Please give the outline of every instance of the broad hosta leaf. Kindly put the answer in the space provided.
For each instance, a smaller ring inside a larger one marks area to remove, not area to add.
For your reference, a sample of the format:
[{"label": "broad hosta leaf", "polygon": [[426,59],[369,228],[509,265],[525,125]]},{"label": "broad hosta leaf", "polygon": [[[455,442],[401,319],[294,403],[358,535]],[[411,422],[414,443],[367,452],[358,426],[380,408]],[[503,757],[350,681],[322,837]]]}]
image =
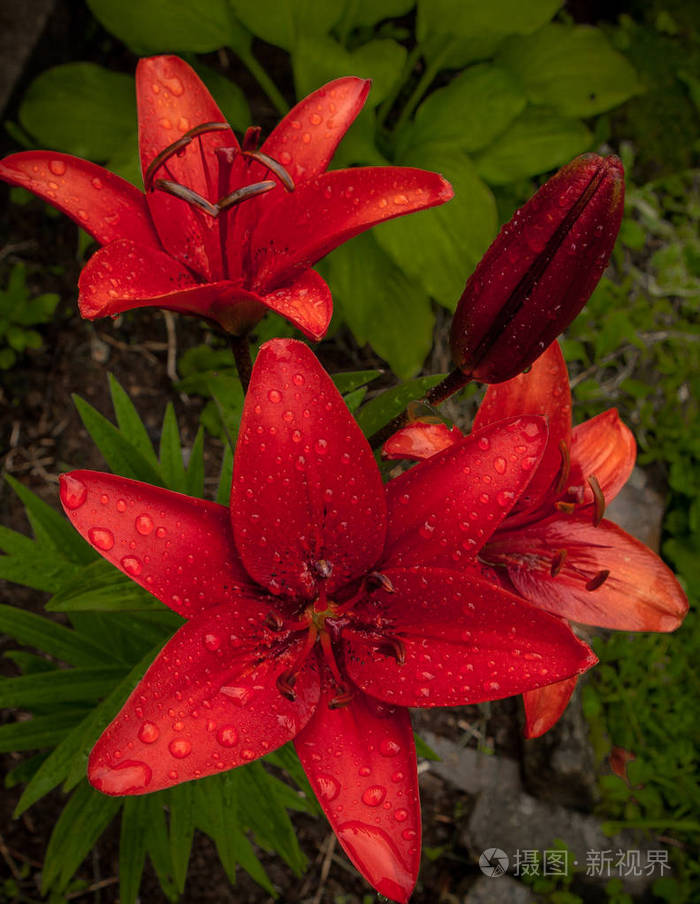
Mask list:
[{"label": "broad hosta leaf", "polygon": [[532,103],[552,106],[565,117],[589,117],[615,107],[640,91],[641,87],[634,69],[621,54],[614,50],[600,30],[589,26],[569,26],[551,24],[528,38],[511,38],[503,46],[498,55],[498,63],[511,70],[521,82]]},{"label": "broad hosta leaf", "polygon": [[415,0],[354,0],[350,3],[346,3],[341,25],[347,25],[351,27],[372,26],[384,19],[403,16],[411,10],[415,4]]},{"label": "broad hosta leaf", "polygon": [[298,39],[292,59],[294,72],[296,93],[299,98],[305,96],[320,86],[338,77],[350,75],[372,79],[372,87],[366,103],[370,107],[375,107],[382,101],[401,74],[407,55],[406,49],[395,41],[388,39],[370,41],[349,53],[344,47],[329,36],[302,36]]},{"label": "broad hosta leaf", "polygon": [[45,71],[32,82],[24,96],[19,111],[19,118],[23,127],[37,140],[37,144],[97,161],[106,161],[117,147],[123,147],[135,138],[134,126],[136,115],[134,80],[132,76],[113,72],[92,63],[68,63]]},{"label": "broad hosta leaf", "polygon": [[501,185],[548,171],[567,162],[573,157],[589,148],[592,141],[592,135],[581,121],[565,118],[548,108],[528,107],[510,126],[507,131],[475,157],[476,170],[483,179],[493,185]]},{"label": "broad hosta leaf", "polygon": [[506,70],[491,64],[482,64],[470,68],[456,77],[446,86],[431,93],[417,110],[414,122],[402,137],[402,147],[409,147],[423,144],[448,145],[469,152],[485,147],[498,135],[506,129],[509,124],[525,107],[527,99],[516,79]]},{"label": "broad hosta leaf", "polygon": [[387,390],[371,400],[358,412],[357,421],[366,436],[370,436],[384,426],[403,410],[410,401],[423,398],[426,392],[444,378],[444,374],[420,378]]},{"label": "broad hosta leaf", "polygon": [[77,868],[123,804],[120,799],[106,796],[94,790],[84,781],[76,790],[63,810],[54,828],[47,850],[42,872],[42,895],[52,889],[60,891],[65,889]]},{"label": "broad hosta leaf", "polygon": [[17,751],[36,750],[55,747],[79,721],[85,717],[85,710],[69,710],[53,714],[40,716],[29,719],[6,724],[0,727],[0,752],[4,753]]},{"label": "broad hosta leaf", "polygon": [[251,114],[245,95],[240,87],[229,78],[212,68],[195,61],[193,68],[204,82],[226,119],[233,128],[243,132],[251,124]]},{"label": "broad hosta leaf", "polygon": [[520,0],[494,0],[487,2],[480,0],[460,0],[459,4],[451,0],[418,0],[417,35],[419,42],[427,45],[427,54],[431,59],[439,57],[441,64],[440,68],[459,68],[471,61],[488,58],[505,36],[516,34],[528,35],[549,21],[562,4],[564,0],[529,0],[525,3]]},{"label": "broad hosta leaf", "polygon": [[419,370],[431,346],[434,319],[429,298],[422,288],[407,276],[378,245],[373,235],[366,233],[353,239],[334,251],[328,260],[329,280],[334,297],[340,301],[343,315],[359,343],[371,342],[373,349],[388,362],[395,373],[402,377],[410,377]]},{"label": "broad hosta leaf", "polygon": [[57,624],[49,619],[11,606],[0,605],[0,631],[22,644],[33,647],[58,659],[76,666],[89,667],[104,664],[106,658],[111,658],[105,650],[81,636],[75,631]]},{"label": "broad hosta leaf", "polygon": [[443,206],[381,224],[374,229],[374,235],[381,246],[414,282],[418,281],[428,293],[449,309],[454,309],[462,293],[466,280],[495,236],[498,226],[495,200],[490,190],[479,177],[470,159],[462,152],[431,145],[423,145],[406,156],[400,163],[441,172],[452,183],[456,196]]},{"label": "broad hosta leaf", "polygon": [[187,51],[204,53],[216,50],[225,45],[235,47],[245,38],[239,25],[233,20],[227,0],[209,0],[205,3],[193,3],[189,0],[140,0],[136,3],[125,4],[117,0],[88,0],[88,4],[95,17],[111,32],[137,53],[144,55],[161,52]]},{"label": "broad hosta leaf", "polygon": [[301,37],[320,36],[327,34],[343,13],[344,4],[336,2],[319,2],[319,0],[230,0],[230,4],[235,14],[246,27],[255,35],[270,43],[283,48],[288,51],[292,51]]}]

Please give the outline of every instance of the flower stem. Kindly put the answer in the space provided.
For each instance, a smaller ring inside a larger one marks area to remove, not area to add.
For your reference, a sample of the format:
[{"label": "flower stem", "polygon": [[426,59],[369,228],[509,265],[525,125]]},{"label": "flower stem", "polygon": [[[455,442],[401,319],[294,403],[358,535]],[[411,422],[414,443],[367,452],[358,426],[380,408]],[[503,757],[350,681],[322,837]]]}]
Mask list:
[{"label": "flower stem", "polygon": [[231,347],[234,357],[239,377],[245,394],[249,386],[252,370],[252,362],[250,352],[250,348],[247,335],[245,333],[243,336],[231,336]]},{"label": "flower stem", "polygon": [[[422,401],[433,406],[439,404],[466,386],[472,379],[469,374],[464,374],[460,369],[455,369],[428,392]],[[374,449],[379,448],[394,433],[406,425],[408,421],[408,409],[406,409],[382,428],[373,434],[369,439],[370,446]]]}]

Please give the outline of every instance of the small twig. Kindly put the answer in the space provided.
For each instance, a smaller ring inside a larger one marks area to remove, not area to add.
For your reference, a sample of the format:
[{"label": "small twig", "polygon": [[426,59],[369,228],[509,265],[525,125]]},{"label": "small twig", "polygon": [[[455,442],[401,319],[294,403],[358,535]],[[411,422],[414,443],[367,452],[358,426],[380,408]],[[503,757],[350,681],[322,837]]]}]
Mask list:
[{"label": "small twig", "polygon": [[76,891],[65,895],[66,900],[74,899],[82,896],[100,891],[101,889],[118,883],[119,879],[117,876],[101,880],[92,884],[88,887],[82,890]]},{"label": "small twig", "polygon": [[246,394],[252,373],[252,362],[250,352],[250,348],[247,334],[240,336],[231,336],[230,342],[238,373],[243,389]]},{"label": "small twig", "polygon": [[179,377],[176,370],[177,350],[177,341],[175,317],[171,311],[162,311],[166,328],[167,336],[167,357],[166,372],[171,381],[175,383],[179,381]]},{"label": "small twig", "polygon": [[330,870],[331,865],[337,841],[335,833],[330,833],[327,839],[325,856],[321,867],[319,883],[315,894],[311,904],[320,904]]}]

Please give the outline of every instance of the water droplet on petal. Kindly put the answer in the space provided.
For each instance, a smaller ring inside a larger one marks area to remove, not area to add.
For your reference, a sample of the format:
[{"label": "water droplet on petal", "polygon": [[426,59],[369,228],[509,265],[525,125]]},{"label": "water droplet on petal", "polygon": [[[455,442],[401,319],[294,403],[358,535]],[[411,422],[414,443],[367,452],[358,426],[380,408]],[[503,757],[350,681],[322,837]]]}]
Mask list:
[{"label": "water droplet on petal", "polygon": [[132,760],[126,760],[113,768],[107,766],[95,769],[91,773],[90,778],[91,782],[96,788],[104,793],[114,795],[122,795],[142,791],[150,784],[152,777],[152,770],[146,763]]},{"label": "water droplet on petal", "polygon": [[142,571],[142,562],[136,557],[132,556],[128,556],[121,559],[121,565],[125,572],[130,575],[136,577],[140,575]]},{"label": "water droplet on petal", "polygon": [[298,373],[293,376],[293,381],[295,385],[300,386],[304,384],[305,380],[304,375],[300,373]]},{"label": "water droplet on petal", "polygon": [[217,731],[216,736],[217,741],[221,746],[229,748],[235,746],[238,741],[238,731],[232,726],[223,726]]},{"label": "water droplet on petal", "polygon": [[206,633],[203,638],[203,643],[206,648],[212,652],[214,652],[220,648],[222,642],[221,637],[215,634],[211,633]]},{"label": "water droplet on petal", "polygon": [[375,807],[380,805],[383,801],[386,795],[386,788],[379,785],[375,785],[367,788],[362,795],[362,801],[368,806]]},{"label": "water droplet on petal", "polygon": [[478,438],[478,445],[481,450],[485,451],[490,448],[490,441],[486,436]]},{"label": "water droplet on petal", "polygon": [[250,749],[245,749],[241,751],[241,758],[245,761],[251,761],[257,757],[254,751]]},{"label": "water droplet on petal", "polygon": [[88,532],[88,537],[91,543],[98,549],[104,551],[110,550],[114,545],[114,536],[111,531],[105,528],[91,528]]},{"label": "water droplet on petal", "polygon": [[340,791],[340,783],[333,777],[326,774],[320,774],[316,777],[320,797],[326,802],[330,802],[336,798]]},{"label": "water droplet on petal", "polygon": [[394,813],[394,818],[399,822],[404,822],[408,817],[408,811],[403,808],[398,808]]},{"label": "water droplet on petal", "polygon": [[49,169],[54,175],[61,176],[66,173],[66,165],[64,161],[58,159],[54,159],[49,162]]},{"label": "water droplet on petal", "polygon": [[281,401],[282,397],[281,393],[275,389],[270,389],[268,393],[268,399],[273,403],[278,403]]},{"label": "water droplet on petal", "polygon": [[192,750],[192,745],[187,739],[181,738],[177,738],[170,742],[168,748],[172,756],[179,759],[189,756]]},{"label": "water droplet on petal", "polygon": [[390,739],[385,739],[380,742],[379,751],[382,756],[389,757],[395,756],[401,752],[401,748],[398,743]]},{"label": "water droplet on petal", "polygon": [[154,743],[158,738],[160,734],[160,730],[156,724],[152,722],[144,722],[138,732],[138,737],[143,743],[150,744]]},{"label": "water droplet on petal", "polygon": [[127,504],[125,500],[123,499],[119,499],[116,504],[116,506],[117,510],[121,513],[125,512],[127,508]]},{"label": "water droplet on petal", "polygon": [[505,473],[507,467],[507,463],[505,458],[499,456],[494,460],[493,465],[494,469],[497,473],[501,475]]},{"label": "water droplet on petal", "polygon": [[144,536],[148,535],[153,531],[154,523],[150,515],[144,513],[138,516],[135,520],[135,527],[138,533]]},{"label": "water droplet on petal", "polygon": [[61,480],[60,491],[61,500],[68,509],[74,510],[83,505],[87,497],[87,486],[79,479],[68,474],[63,476]]},{"label": "water droplet on petal", "polygon": [[315,450],[318,455],[325,455],[327,451],[328,444],[326,439],[322,438],[318,438],[315,443]]}]

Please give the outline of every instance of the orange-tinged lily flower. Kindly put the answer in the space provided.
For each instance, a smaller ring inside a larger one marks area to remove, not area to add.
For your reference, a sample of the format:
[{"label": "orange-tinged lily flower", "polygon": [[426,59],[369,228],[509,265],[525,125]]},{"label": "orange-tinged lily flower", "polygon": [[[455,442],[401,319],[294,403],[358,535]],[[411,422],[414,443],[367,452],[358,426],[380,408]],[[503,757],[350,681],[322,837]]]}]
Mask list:
[{"label": "orange-tinged lily flower", "polygon": [[259,128],[250,128],[240,144],[212,97],[189,65],[173,55],[141,59],[136,70],[140,154],[145,194],[121,178],[92,163],[64,154],[42,151],[20,152],[0,161],[0,178],[32,191],[74,219],[103,246],[84,267],[79,282],[79,308],[84,318],[93,319],[144,306],[160,307],[213,320],[233,334],[243,334],[269,310],[282,314],[313,340],[324,336],[333,311],[329,288],[311,266],[338,245],[378,222],[445,202],[452,197],[452,189],[440,175],[406,167],[366,167],[326,172],[334,151],[365,102],[371,83],[354,77],[340,78],[306,97],[282,120],[258,150]]},{"label": "orange-tinged lily flower", "polygon": [[[671,631],[678,627],[689,608],[686,596],[670,569],[652,551],[604,517],[605,507],[618,493],[634,468],[636,446],[632,435],[613,408],[572,429],[568,372],[558,345],[555,341],[528,371],[506,382],[489,387],[473,424],[474,434],[512,415],[541,414],[548,419],[549,435],[546,448],[531,481],[506,518],[478,555],[490,578],[538,606],[571,622],[629,631]],[[562,715],[577,681],[573,678],[525,693],[526,735],[532,738],[543,733]],[[425,447],[432,445],[431,454],[461,441],[445,426],[415,423],[398,432],[385,446],[387,457],[404,457],[410,443],[422,452],[413,458],[426,458]],[[411,432],[421,436],[411,441]],[[498,468],[508,468],[505,459]]]}]

